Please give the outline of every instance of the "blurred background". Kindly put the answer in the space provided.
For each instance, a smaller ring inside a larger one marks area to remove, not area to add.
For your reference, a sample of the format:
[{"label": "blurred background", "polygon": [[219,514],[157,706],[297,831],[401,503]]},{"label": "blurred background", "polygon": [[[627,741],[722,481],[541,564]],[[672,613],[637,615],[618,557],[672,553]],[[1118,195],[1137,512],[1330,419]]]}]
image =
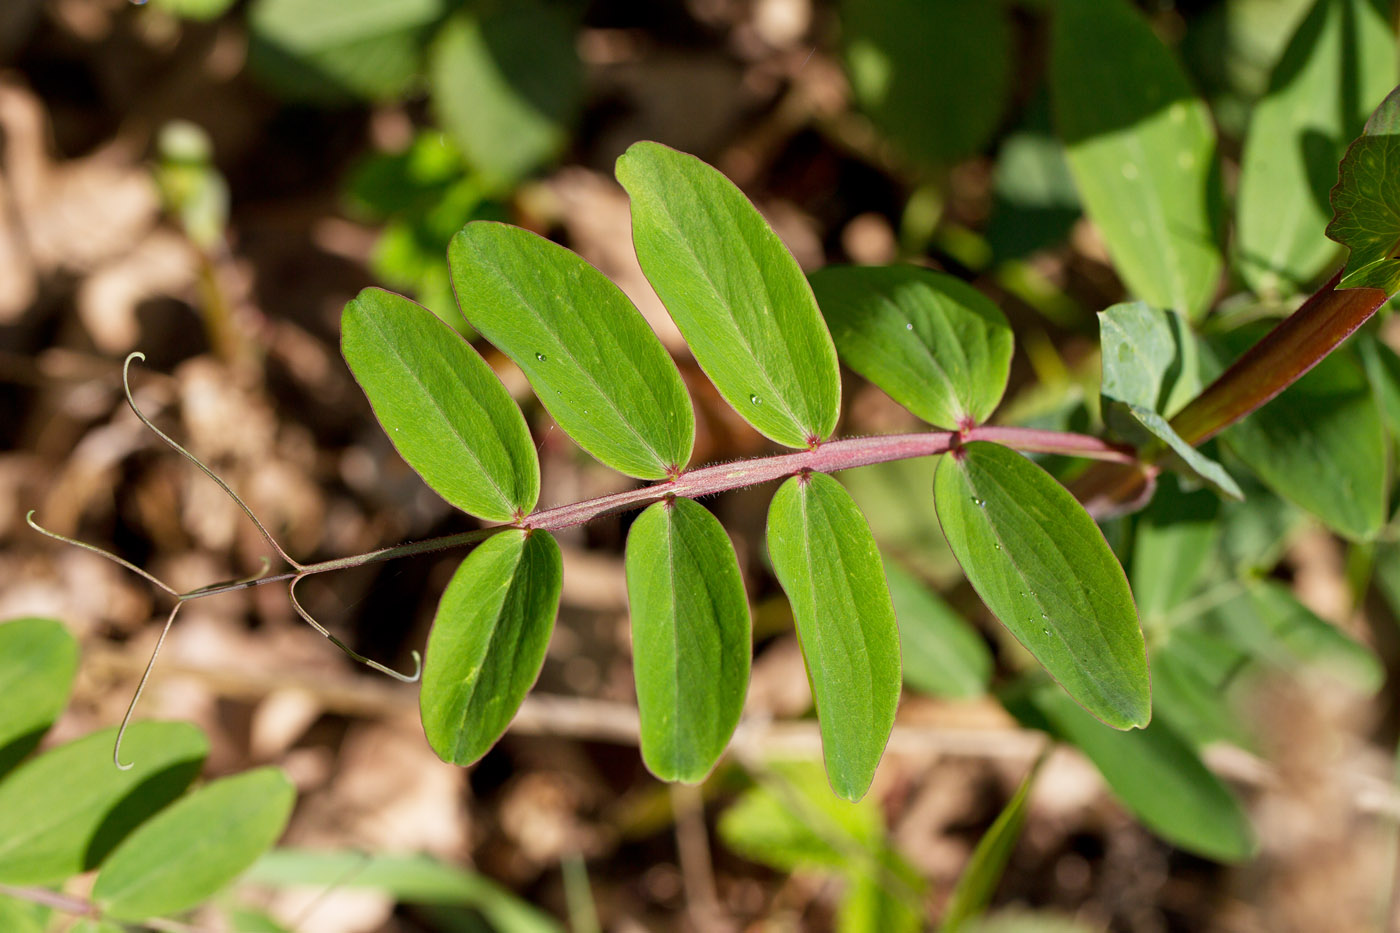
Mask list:
[{"label": "blurred background", "polygon": [[[634,140],[657,139],[716,164],[756,202],[802,264],[921,262],[972,282],[1003,307],[1019,338],[1003,421],[1096,429],[1097,312],[1124,296],[1053,138],[1046,86],[1048,0],[146,0],[5,0],[0,5],[0,618],[38,614],[64,619],[85,645],[75,701],[49,740],[63,741],[118,721],[155,639],[164,604],[145,582],[90,553],[46,541],[23,524],[30,507],[47,528],[107,547],[183,589],[255,572],[267,547],[231,501],[136,422],[120,396],[122,357],[141,349],[132,387],[145,412],[224,476],[299,560],[319,560],[474,527],[427,489],[393,452],[338,353],[339,310],[361,288],[375,283],[410,295],[471,337],[448,287],[445,243],[467,220],[509,220],[563,242],[615,279],[677,357],[698,409],[696,464],[771,452],[706,382],[637,267],[614,160]],[[755,662],[747,716],[730,754],[701,789],[671,789],[648,776],[638,756],[621,551],[631,516],[612,516],[564,534],[564,604],[542,676],[513,731],[468,771],[436,760],[417,723],[416,691],[355,666],[293,615],[284,588],[272,586],[188,604],[139,713],[197,721],[213,739],[210,773],[281,764],[301,791],[287,844],[358,855],[328,876],[287,866],[307,887],[245,885],[235,896],[288,928],[310,931],[510,930],[513,897],[534,904],[572,930],[898,930],[877,902],[894,892],[937,919],[976,844],[1047,744],[986,694],[989,671],[909,674],[896,737],[849,839],[821,831],[827,793],[789,609],[767,567],[761,530],[769,487],[708,502],[734,537],[754,606]],[[1171,846],[1138,824],[1076,751],[1055,749],[1044,767],[986,930],[1379,930],[1392,876],[1394,681],[1374,692],[1279,665],[1263,668],[1230,701],[1249,738],[1209,745],[1207,758],[1242,796],[1261,841],[1257,859],[1229,868]],[[1213,110],[1228,191],[1250,114],[1309,0],[1156,0],[1139,5]],[[912,613],[951,614],[976,637],[969,655],[1003,672],[1023,662],[959,577],[927,497],[933,463],[913,460],[845,475],[895,570],[896,600]],[[1255,565],[1394,669],[1400,657],[1387,587],[1400,563],[1384,546],[1374,556],[1380,587],[1358,586],[1352,551],[1276,499],[1276,516],[1251,526]],[[437,598],[462,555],[443,553],[317,578],[298,590],[309,610],[363,653],[401,669],[424,643]],[[544,507],[616,491],[630,482],[583,456],[549,421],[514,364],[479,344],[529,418],[542,454]],[[444,905],[404,884],[367,884],[374,858],[421,852],[495,882],[474,906]],[[908,413],[848,372],[841,435],[920,430]],[[896,858],[871,895],[850,864]],[[809,763],[775,765],[774,749]]]}]

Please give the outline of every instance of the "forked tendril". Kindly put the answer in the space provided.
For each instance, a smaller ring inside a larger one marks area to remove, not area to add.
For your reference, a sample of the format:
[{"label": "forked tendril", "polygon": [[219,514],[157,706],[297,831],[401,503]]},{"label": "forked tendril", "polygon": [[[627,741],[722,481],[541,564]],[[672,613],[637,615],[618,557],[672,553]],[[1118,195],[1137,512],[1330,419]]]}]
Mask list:
[{"label": "forked tendril", "polygon": [[352,659],[404,683],[413,683],[418,681],[422,672],[421,654],[416,650],[411,653],[415,664],[415,670],[410,676],[393,670],[382,664],[357,653],[312,617],[302,606],[295,592],[295,586],[309,574],[301,573],[294,577],[288,587],[289,596],[293,607],[302,619]]},{"label": "forked tendril", "polygon": [[126,731],[131,721],[136,706],[145,689],[162,646],[180,609],[184,604],[184,598],[179,598],[171,610],[134,693],[120,724],[113,748],[113,762],[117,769],[124,771],[132,769],[134,763],[122,764],[120,760],[121,745]]},{"label": "forked tendril", "polygon": [[121,566],[135,573],[176,598],[181,598],[181,594],[163,581],[141,568],[113,553],[96,546],[46,529],[33,520],[34,510],[30,510],[25,517],[26,523],[34,530],[48,537],[80,548],[96,554]]},{"label": "forked tendril", "polygon": [[257,528],[269,545],[285,561],[299,571],[303,567],[286,552],[248,506],[227,483],[202,461],[161,430],[140,410],[135,401],[129,383],[129,370],[133,360],[145,360],[145,354],[139,351],[134,351],[126,357],[123,366],[123,379],[124,393],[129,406],[139,420],[164,442],[195,465],[221,488],[237,505]]}]

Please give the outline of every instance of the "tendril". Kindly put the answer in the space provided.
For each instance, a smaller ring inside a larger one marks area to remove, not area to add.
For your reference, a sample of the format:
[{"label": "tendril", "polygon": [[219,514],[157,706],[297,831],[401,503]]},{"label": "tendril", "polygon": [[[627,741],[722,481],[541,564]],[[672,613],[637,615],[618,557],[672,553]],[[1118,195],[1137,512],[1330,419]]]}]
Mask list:
[{"label": "tendril", "polygon": [[120,760],[121,745],[126,731],[132,719],[135,708],[143,693],[163,644],[179,611],[185,602],[180,597],[175,604],[168,617],[120,724],[113,748],[113,763],[119,770],[126,771],[133,767],[134,763],[122,764]]},{"label": "tendril", "polygon": [[172,596],[180,598],[179,592],[152,574],[115,554],[99,547],[46,529],[33,520],[34,510],[30,510],[25,517],[26,523],[34,530],[48,537],[96,554],[123,567],[140,576]]},{"label": "tendril", "polygon": [[207,584],[179,595],[181,599],[197,598],[213,590],[221,590],[245,587],[266,576],[270,568],[270,562],[266,555],[260,555],[260,569],[253,574],[232,580]]},{"label": "tendril", "polygon": [[139,351],[134,351],[128,355],[123,365],[123,379],[124,393],[129,406],[139,420],[165,443],[195,465],[221,488],[237,505],[257,528],[263,537],[284,561],[299,571],[302,566],[286,552],[248,506],[227,483],[202,461],[157,427],[137,406],[129,382],[129,370],[133,360],[145,360],[145,354]]},{"label": "tendril", "polygon": [[393,670],[382,664],[357,653],[311,616],[302,606],[295,592],[295,586],[309,574],[301,573],[293,578],[288,589],[290,600],[294,609],[302,619],[352,659],[373,669],[405,683],[413,683],[418,681],[422,672],[421,654],[416,650],[411,653],[416,667],[410,676]]}]

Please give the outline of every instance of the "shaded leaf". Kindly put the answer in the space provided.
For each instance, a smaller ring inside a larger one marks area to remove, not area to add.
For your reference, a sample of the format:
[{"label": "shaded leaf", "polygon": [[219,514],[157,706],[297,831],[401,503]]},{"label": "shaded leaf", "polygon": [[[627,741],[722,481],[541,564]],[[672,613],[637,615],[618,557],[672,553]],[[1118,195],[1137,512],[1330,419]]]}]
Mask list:
[{"label": "shaded leaf", "polygon": [[690,499],[678,498],[652,504],[633,524],[628,535],[625,565],[631,620],[634,671],[641,728],[641,752],[648,770],[663,780],[695,782],[703,780],[725,749],[742,713],[750,673],[751,641],[748,603],[734,548],[719,521],[705,508]]},{"label": "shaded leaf", "polygon": [[98,875],[91,898],[113,919],[132,920],[179,912],[199,904],[229,883],[275,843],[285,827],[296,797],[294,786],[278,768],[264,767],[212,782],[177,801],[136,829],[112,854]]},{"label": "shaded leaf", "polygon": [[272,886],[298,885],[378,890],[397,900],[410,903],[472,907],[495,927],[505,933],[561,933],[563,928],[549,915],[520,900],[488,878],[423,855],[370,855],[347,851],[319,851],[279,848],[261,857],[244,876],[245,881]]},{"label": "shaded leaf", "polygon": [[768,509],[767,541],[773,569],[790,601],[820,725],[824,758],[832,790],[845,799],[859,799],[868,789],[891,732],[900,690],[899,634],[878,550],[863,515],[840,483],[822,473],[789,478],[779,489]]},{"label": "shaded leaf", "polygon": [[1061,145],[1050,131],[1047,99],[1043,93],[1033,98],[1031,117],[1023,127],[1004,138],[998,148],[993,185],[993,201],[986,236],[995,257],[999,262],[1019,258],[1062,242],[1082,213],[1081,203]]},{"label": "shaded leaf", "polygon": [[1134,529],[1130,581],[1139,611],[1145,624],[1159,623],[1194,591],[1211,556],[1220,533],[1216,522],[1220,509],[1219,498],[1207,491],[1183,492],[1176,477],[1167,475],[1160,478],[1152,502],[1138,517]]},{"label": "shaded leaf", "polygon": [[1164,642],[1154,645],[1151,661],[1154,716],[1161,718],[1177,733],[1198,749],[1213,742],[1226,741],[1248,750],[1255,744],[1245,727],[1244,718],[1230,701],[1230,689],[1239,674],[1249,664],[1249,657],[1242,649],[1221,636],[1181,625],[1173,628]]},{"label": "shaded leaf", "polygon": [[1241,273],[1254,292],[1267,294],[1292,293],[1314,280],[1335,257],[1339,249],[1322,231],[1332,216],[1327,194],[1337,179],[1337,166],[1350,140],[1360,132],[1368,114],[1393,86],[1396,77],[1395,39],[1383,15],[1368,0],[1318,0],[1294,34],[1272,74],[1268,93],[1255,105],[1243,151],[1238,199],[1237,243]]},{"label": "shaded leaf", "polygon": [[398,295],[368,287],[345,307],[342,317],[342,352],[389,438],[406,462],[445,500],[464,511],[493,521],[510,521],[530,512],[539,496],[539,470],[536,452],[521,411],[482,357],[456,333],[427,310]]},{"label": "shaded leaf", "polygon": [[1000,403],[1009,375],[1013,343],[1012,331],[1000,309],[977,290],[951,276],[912,266],[827,266],[809,278],[842,360],[922,419],[950,430],[985,421]]},{"label": "shaded leaf", "polygon": [[1400,437],[1400,356],[1382,340],[1371,334],[1363,334],[1356,339],[1356,346],[1376,397],[1383,420],[1392,438]]},{"label": "shaded leaf", "polygon": [[910,687],[933,695],[970,698],[984,695],[992,672],[992,657],[980,634],[938,595],[907,571],[887,560],[884,565],[891,598],[899,625],[903,680]]},{"label": "shaded leaf", "polygon": [[35,747],[66,705],[78,662],[78,644],[62,623],[51,619],[25,617],[0,624],[0,695],[5,699],[0,705],[0,775],[4,774]]},{"label": "shaded leaf", "polygon": [[[1348,538],[1360,540],[1372,537],[1384,524],[1386,508],[1386,451],[1379,410],[1365,373],[1345,347],[1329,355],[1277,397],[1221,434],[1221,442],[1275,492],[1317,516],[1323,523]],[[1245,327],[1211,343],[1221,360],[1233,359],[1259,336],[1259,330]]]},{"label": "shaded leaf", "polygon": [[1400,86],[1390,93],[1369,118],[1362,134],[1351,143],[1340,165],[1339,179],[1330,196],[1334,216],[1326,229],[1326,235],[1350,249],[1340,288],[1364,286],[1380,287],[1393,295],[1400,275],[1400,263],[1392,258],[1400,243],[1400,159]]},{"label": "shaded leaf", "polygon": [[464,316],[478,331],[520,365],[539,398],[561,429],[602,462],[632,477],[662,479],[684,467],[690,457],[694,436],[694,418],[690,400],[675,364],[629,299],[598,270],[570,251],[521,228],[476,221],[453,237],[449,253],[453,284]]},{"label": "shaded leaf", "polygon": [[135,827],[182,793],[198,773],[209,747],[201,731],[184,723],[135,722],[126,730],[122,750],[134,766],[128,771],[117,770],[111,758],[116,728],[99,731],[49,751],[21,765],[0,784],[0,883],[17,885],[54,884],[99,865],[109,852]]},{"label": "shaded leaf", "polygon": [[1222,263],[1216,230],[1220,198],[1213,129],[1205,103],[1195,96],[1179,66],[1142,17],[1124,0],[1065,0],[1056,6],[1051,51],[1051,86],[1056,125],[1088,216],[1100,230],[1114,265],[1131,291],[1149,303],[1197,318],[1205,312],[1216,289]]},{"label": "shaded leaf", "polygon": [[1071,494],[1034,463],[1005,447],[976,441],[940,459],[934,482],[936,510],[946,537],[963,570],[985,604],[1077,702],[1106,723],[1120,729],[1145,725],[1150,717],[1148,671],[1143,638],[1126,576],[1097,526]]},{"label": "shaded leaf", "polygon": [[516,0],[505,4],[479,4],[459,11],[438,31],[429,53],[429,78],[434,113],[472,166],[495,185],[506,188],[561,151],[582,104],[583,72],[576,49],[573,16],[564,6],[532,0]]},{"label": "shaded leaf", "polygon": [[923,927],[922,893],[925,885],[917,870],[892,849],[886,848],[879,857],[878,870],[848,871],[847,886],[837,910],[836,933],[918,933]]},{"label": "shaded leaf", "polygon": [[1017,791],[978,842],[949,899],[940,928],[943,933],[959,933],[969,921],[983,913],[993,896],[1021,834],[1028,812],[1029,795],[1039,769],[1039,762],[1020,783]]},{"label": "shaded leaf", "polygon": [[726,401],[760,432],[783,445],[805,448],[830,436],[839,414],[840,384],[836,352],[810,288],[794,257],[747,198],[723,174],[696,158],[655,143],[643,142],[632,145],[617,161],[617,177],[631,198],[634,244],[642,269],[686,340],[699,363]]},{"label": "shaded leaf", "polygon": [[559,605],[563,565],[558,545],[548,531],[511,530],[501,532],[484,541],[461,563],[441,599],[426,650],[420,704],[424,730],[433,749],[444,761],[464,766],[478,760],[502,736],[541,669]]},{"label": "shaded leaf", "polygon": [[841,21],[848,71],[857,100],[879,129],[910,157],[929,165],[942,166],[979,151],[994,131],[1004,111],[1011,78],[1012,35],[1006,12],[997,4],[973,0],[845,0],[841,5]]}]

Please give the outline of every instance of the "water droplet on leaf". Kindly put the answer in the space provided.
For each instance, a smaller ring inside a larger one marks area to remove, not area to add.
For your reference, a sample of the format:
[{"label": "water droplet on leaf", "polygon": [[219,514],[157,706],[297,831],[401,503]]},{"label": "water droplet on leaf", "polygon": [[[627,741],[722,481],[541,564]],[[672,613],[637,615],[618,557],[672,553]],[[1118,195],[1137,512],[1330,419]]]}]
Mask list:
[{"label": "water droplet on leaf", "polygon": [[537,352],[535,355],[538,361],[543,362],[547,360],[547,358],[544,353]]},{"label": "water droplet on leaf", "polygon": [[755,405],[762,405],[762,400],[755,394],[750,394],[750,402]]}]

